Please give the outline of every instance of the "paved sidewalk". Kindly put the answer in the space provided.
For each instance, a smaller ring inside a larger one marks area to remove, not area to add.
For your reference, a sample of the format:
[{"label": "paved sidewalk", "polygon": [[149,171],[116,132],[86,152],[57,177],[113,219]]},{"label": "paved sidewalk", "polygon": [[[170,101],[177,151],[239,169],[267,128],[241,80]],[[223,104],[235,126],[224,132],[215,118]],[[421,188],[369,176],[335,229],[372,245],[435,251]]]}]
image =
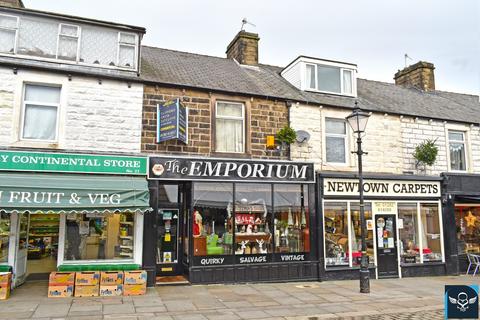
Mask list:
[{"label": "paved sidewalk", "polygon": [[439,277],[371,280],[371,294],[359,294],[358,289],[358,281],[303,282],[287,283],[228,285],[163,286],[149,289],[147,295],[136,297],[98,298],[46,298],[47,282],[30,282],[15,290],[11,298],[6,301],[0,301],[0,319],[125,319],[180,319],[184,320],[205,319],[213,320],[260,319],[308,320],[331,319],[443,319],[443,292],[445,284],[465,284],[480,283],[480,277]]}]

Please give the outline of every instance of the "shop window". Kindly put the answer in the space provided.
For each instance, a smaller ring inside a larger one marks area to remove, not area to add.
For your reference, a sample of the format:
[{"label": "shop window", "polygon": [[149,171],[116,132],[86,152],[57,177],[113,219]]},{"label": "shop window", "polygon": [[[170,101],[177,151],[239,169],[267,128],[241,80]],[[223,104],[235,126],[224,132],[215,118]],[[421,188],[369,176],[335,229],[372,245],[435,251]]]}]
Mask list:
[{"label": "shop window", "polygon": [[118,65],[119,67],[135,68],[136,64],[135,65],[136,47],[136,35],[131,33],[126,33],[120,32],[119,34]]},{"label": "shop window", "polygon": [[450,169],[456,171],[466,171],[467,167],[466,162],[466,153],[465,136],[465,132],[459,131],[449,130],[448,133],[449,144],[450,156]]},{"label": "shop window", "polygon": [[421,228],[421,233],[423,245],[423,262],[438,261],[442,260],[441,241],[440,224],[439,215],[438,204],[425,204],[421,203],[420,206]]},{"label": "shop window", "polygon": [[159,185],[158,190],[158,198],[159,206],[157,214],[157,251],[156,258],[157,264],[166,263],[178,263],[178,250],[177,246],[178,242],[179,215],[178,204],[178,185],[174,184],[171,185],[167,184],[165,185]]},{"label": "shop window", "polygon": [[216,102],[216,109],[215,144],[217,152],[241,153],[245,152],[245,107],[243,103],[223,102]]},{"label": "shop window", "polygon": [[102,214],[90,213],[84,214],[67,214],[66,219],[66,225],[65,248],[64,258],[66,261],[79,260],[120,260],[125,259],[132,260],[134,256],[134,237],[135,229],[134,214],[128,213]]},{"label": "shop window", "polygon": [[25,89],[23,103],[22,131],[21,135],[22,139],[36,140],[53,141],[57,140],[58,112],[60,101],[60,87],[40,85],[26,84]]},{"label": "shop window", "polygon": [[326,150],[326,161],[329,163],[334,163],[345,164],[346,162],[347,146],[346,123],[344,119],[340,119],[326,118],[325,121]]},{"label": "shop window", "polygon": [[219,255],[225,255],[232,254],[233,240],[233,183],[194,183],[193,210],[193,228],[194,256]]},{"label": "shop window", "polygon": [[7,53],[15,53],[15,44],[17,35],[18,25],[18,17],[6,15],[0,15],[0,52]]},{"label": "shop window", "polygon": [[59,27],[58,43],[57,52],[57,58],[59,59],[75,61],[77,60],[77,56],[79,43],[79,27],[74,25],[60,24]]},{"label": "shop window", "polygon": [[9,241],[10,231],[10,214],[4,213],[6,212],[1,212],[0,215],[0,263],[4,263],[8,262]]},{"label": "shop window", "polygon": [[458,246],[458,250],[459,254],[464,254],[471,253],[480,254],[480,206],[457,206],[455,209],[456,226],[457,230]]},{"label": "shop window", "polygon": [[274,187],[274,210],[275,214],[274,221],[274,231],[276,252],[283,253],[310,252],[310,229],[308,203],[308,186],[296,184],[286,185],[275,184]]},{"label": "shop window", "polygon": [[420,248],[418,216],[417,207],[417,203],[398,203],[398,216],[399,234],[400,242],[399,247],[402,264],[415,263],[421,263],[419,249]]},{"label": "shop window", "polygon": [[235,204],[234,208],[235,212],[235,254],[239,255],[260,254],[272,253],[272,237],[270,229],[272,227],[270,223],[271,219],[272,195],[270,184],[236,184],[235,199]]},{"label": "shop window", "polygon": [[326,266],[349,266],[348,243],[348,219],[347,202],[324,202],[324,217],[325,239],[325,246]]},{"label": "shop window", "polygon": [[[352,263],[353,266],[359,266],[361,262],[361,249],[362,245],[361,236],[361,231],[360,208],[359,203],[351,203],[351,237]],[[371,265],[375,262],[374,248],[373,229],[366,227],[366,244],[368,260]],[[366,225],[369,226],[368,220],[372,220],[372,209],[370,203],[366,203],[364,208]],[[373,226],[373,221],[369,224]]]}]

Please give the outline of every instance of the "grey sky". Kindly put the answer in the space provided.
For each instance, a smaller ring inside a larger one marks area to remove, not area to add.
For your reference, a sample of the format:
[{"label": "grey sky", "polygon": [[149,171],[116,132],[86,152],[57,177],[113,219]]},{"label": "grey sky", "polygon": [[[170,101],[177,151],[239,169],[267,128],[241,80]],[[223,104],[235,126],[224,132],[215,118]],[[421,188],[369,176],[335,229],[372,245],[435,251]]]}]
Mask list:
[{"label": "grey sky", "polygon": [[148,31],[143,44],[165,48],[224,57],[227,44],[240,29],[241,21],[244,16],[257,27],[248,26],[247,31],[257,32],[261,38],[259,52],[261,63],[284,66],[300,54],[357,63],[360,77],[380,81],[393,82],[393,74],[404,66],[404,53],[413,58],[409,63],[424,60],[435,64],[436,87],[440,90],[480,94],[480,0],[387,0],[313,1],[247,0],[240,1],[210,0],[179,0],[171,1],[137,0],[133,1],[121,0],[24,0],[25,5],[31,8],[131,24],[145,27]]}]

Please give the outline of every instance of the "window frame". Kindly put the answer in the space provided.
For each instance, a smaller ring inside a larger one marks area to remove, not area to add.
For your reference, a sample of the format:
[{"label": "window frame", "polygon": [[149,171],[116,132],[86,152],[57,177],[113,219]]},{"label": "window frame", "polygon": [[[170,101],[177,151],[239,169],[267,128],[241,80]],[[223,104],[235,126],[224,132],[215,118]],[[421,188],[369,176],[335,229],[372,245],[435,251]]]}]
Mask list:
[{"label": "window frame", "polygon": [[[57,42],[56,55],[56,59],[61,60],[78,62],[80,57],[80,52],[81,32],[81,27],[78,25],[62,23],[59,23],[58,29]],[[63,59],[59,58],[59,54],[60,40],[63,37],[71,39],[76,39],[77,43],[76,55],[75,60],[73,60]],[[77,30],[76,36],[74,36],[63,34],[61,32],[63,26],[71,27],[75,27]]]},{"label": "window frame", "polygon": [[[138,68],[138,35],[134,33],[128,32],[119,31],[118,34],[117,48],[117,52],[116,67],[129,70],[137,70]],[[134,55],[133,64],[131,67],[123,66],[120,65],[120,49],[122,46],[129,47],[133,47],[134,51]],[[123,42],[122,43],[121,38],[123,34],[127,35],[134,36],[134,44],[130,43]]]},{"label": "window frame", "polygon": [[2,13],[0,16],[8,17],[9,18],[15,18],[16,20],[16,26],[13,28],[0,26],[0,29],[3,30],[10,31],[14,31],[15,33],[13,47],[13,53],[6,52],[2,52],[2,54],[17,54],[18,33],[19,27],[19,16],[16,16]]},{"label": "window frame", "polygon": [[[352,97],[356,96],[356,87],[355,68],[350,68],[344,67],[333,64],[322,63],[306,61],[303,63],[304,67],[304,85],[302,86],[305,90],[310,91],[339,95],[352,96]],[[321,66],[339,69],[340,77],[340,92],[328,91],[319,89],[318,66]],[[348,93],[344,91],[344,84],[343,75],[345,71],[351,72],[351,84],[352,92]],[[315,87],[313,88],[308,86],[307,71],[307,66],[314,66]]]},{"label": "window frame", "polygon": [[[223,100],[220,99],[215,101],[215,110],[214,117],[215,127],[215,131],[213,139],[214,143],[214,152],[217,153],[240,154],[244,154],[247,153],[246,132],[246,104],[243,102]],[[219,132],[218,128],[216,124],[217,119],[236,120],[242,120],[242,127],[243,147],[243,151],[239,152],[233,151],[218,150],[218,146],[216,142],[217,135]],[[234,104],[242,106],[242,117],[228,116],[219,116],[218,111],[218,103]]]},{"label": "window frame", "polygon": [[[324,119],[324,141],[325,149],[324,147],[325,153],[325,162],[326,164],[330,164],[338,166],[348,166],[349,162],[348,151],[350,147],[349,144],[349,131],[346,120],[342,118],[328,117],[327,115]],[[343,137],[344,139],[344,146],[345,162],[329,162],[327,159],[327,137],[331,137],[338,138]],[[345,134],[328,133],[327,131],[327,127],[326,125],[328,120],[333,120],[339,122],[343,122],[345,127]]]},{"label": "window frame", "polygon": [[[24,82],[23,87],[21,99],[21,114],[19,136],[19,141],[39,142],[56,143],[59,139],[59,130],[60,110],[62,98],[62,85],[48,84],[42,83]],[[51,140],[40,139],[36,139],[24,138],[24,130],[26,110],[26,105],[29,104],[45,107],[56,107],[56,118],[55,139]],[[57,104],[34,101],[27,101],[25,98],[27,85],[43,87],[48,87],[59,88],[60,92],[59,102]]]},{"label": "window frame", "polygon": [[[448,170],[451,172],[459,172],[464,173],[469,171],[469,154],[467,140],[468,142],[468,134],[467,130],[463,130],[459,128],[447,128],[446,132],[448,156],[447,158],[448,164]],[[464,147],[465,166],[465,170],[452,169],[451,162],[451,153],[450,146],[451,142],[456,143],[462,143]],[[450,137],[450,133],[452,132],[457,133],[461,133],[463,137],[463,141],[455,140],[451,140]]]}]

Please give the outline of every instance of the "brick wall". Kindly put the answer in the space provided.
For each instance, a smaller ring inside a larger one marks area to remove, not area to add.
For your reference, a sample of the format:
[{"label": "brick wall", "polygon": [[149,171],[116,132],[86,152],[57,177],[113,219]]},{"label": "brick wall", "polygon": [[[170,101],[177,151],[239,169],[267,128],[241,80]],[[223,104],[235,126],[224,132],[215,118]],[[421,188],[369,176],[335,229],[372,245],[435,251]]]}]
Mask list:
[{"label": "brick wall", "polygon": [[[141,147],[143,152],[161,154],[174,154],[231,157],[247,157],[267,159],[286,159],[288,155],[266,149],[266,136],[274,134],[288,123],[288,110],[284,102],[280,102],[243,96],[214,94],[197,90],[183,90],[149,85],[144,88],[143,126]],[[240,102],[245,104],[247,112],[247,154],[234,154],[216,153],[214,149],[214,140],[212,136],[215,130],[214,121],[214,107],[217,100]],[[157,104],[176,98],[180,98],[182,102],[189,110],[189,116],[188,145],[176,140],[172,140],[156,144],[156,108]]]},{"label": "brick wall", "polygon": [[[0,123],[0,146],[7,147],[44,148],[86,151],[97,151],[134,153],[140,151],[140,141],[142,121],[143,84],[131,84],[130,89],[125,81],[103,80],[100,85],[97,78],[73,76],[69,82],[67,75],[53,74],[43,72],[19,70],[15,76],[11,68],[0,68]],[[61,97],[58,121],[58,141],[54,143],[47,143],[39,141],[26,141],[20,139],[20,131],[23,87],[26,82],[61,86]]]},{"label": "brick wall", "polygon": [[240,31],[228,46],[227,49],[227,58],[237,60],[240,64],[253,65],[258,65],[258,45],[259,39],[258,34],[251,33],[243,31]]},{"label": "brick wall", "polygon": [[24,8],[24,4],[23,4],[22,0],[0,0],[0,6],[4,6],[20,8]]}]

